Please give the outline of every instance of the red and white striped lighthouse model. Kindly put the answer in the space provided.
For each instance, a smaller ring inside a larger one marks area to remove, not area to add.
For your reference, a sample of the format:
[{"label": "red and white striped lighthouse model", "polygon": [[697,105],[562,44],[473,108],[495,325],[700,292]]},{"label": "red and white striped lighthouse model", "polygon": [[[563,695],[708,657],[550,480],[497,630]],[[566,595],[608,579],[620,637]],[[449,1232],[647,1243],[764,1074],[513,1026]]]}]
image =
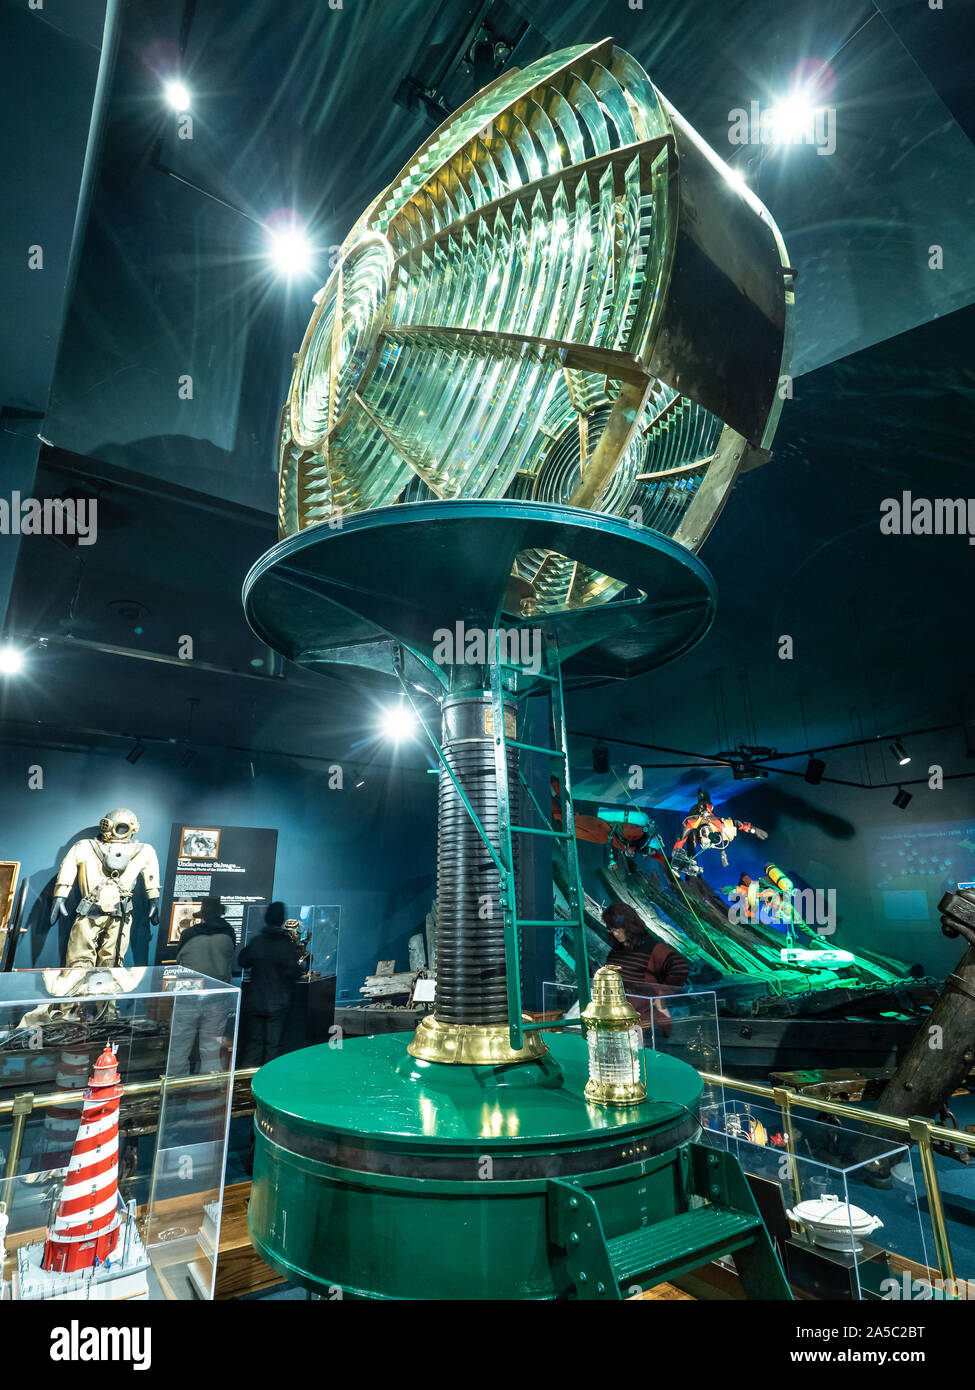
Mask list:
[{"label": "red and white striped lighthouse model", "polygon": [[74,1145],[54,1225],[48,1232],[41,1267],[51,1272],[69,1272],[87,1269],[111,1256],[119,1239],[118,1188],[118,1122],[120,1101],[123,1091],[119,1076],[115,1051],[109,1046],[96,1060],[84,1098],[81,1122]]}]

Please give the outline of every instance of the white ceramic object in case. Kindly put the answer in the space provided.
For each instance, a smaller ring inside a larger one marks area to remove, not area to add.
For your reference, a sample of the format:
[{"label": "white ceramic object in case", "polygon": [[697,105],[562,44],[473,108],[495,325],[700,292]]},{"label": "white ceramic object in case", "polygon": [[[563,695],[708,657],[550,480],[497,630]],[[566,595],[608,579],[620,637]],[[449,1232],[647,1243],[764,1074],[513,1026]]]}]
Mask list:
[{"label": "white ceramic object in case", "polygon": [[815,1199],[802,1201],[786,1213],[789,1218],[803,1226],[812,1241],[830,1249],[859,1252],[863,1247],[860,1241],[884,1225],[879,1218],[832,1195],[827,1194]]}]

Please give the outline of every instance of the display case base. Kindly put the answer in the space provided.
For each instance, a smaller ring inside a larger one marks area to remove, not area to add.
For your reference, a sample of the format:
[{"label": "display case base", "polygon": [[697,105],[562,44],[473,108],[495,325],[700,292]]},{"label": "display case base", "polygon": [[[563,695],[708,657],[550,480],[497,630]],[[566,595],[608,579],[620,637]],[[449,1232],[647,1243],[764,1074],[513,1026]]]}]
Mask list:
[{"label": "display case base", "polygon": [[126,1253],[123,1261],[112,1261],[110,1266],[101,1265],[89,1271],[70,1273],[51,1272],[42,1268],[44,1241],[23,1245],[17,1251],[17,1269],[12,1280],[12,1298],[20,1300],[68,1301],[110,1301],[149,1300],[148,1276],[149,1258],[133,1222],[128,1232]]}]

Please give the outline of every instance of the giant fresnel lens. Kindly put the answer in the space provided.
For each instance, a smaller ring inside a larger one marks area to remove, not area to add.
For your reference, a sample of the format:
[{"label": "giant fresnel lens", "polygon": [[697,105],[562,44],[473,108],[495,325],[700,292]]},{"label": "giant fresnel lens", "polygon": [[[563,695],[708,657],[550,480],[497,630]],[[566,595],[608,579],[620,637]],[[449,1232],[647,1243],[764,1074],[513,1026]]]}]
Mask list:
[{"label": "giant fresnel lens", "polygon": [[[697,1133],[698,1075],[668,1056],[647,1056],[648,1102],[626,1090],[588,1102],[585,1040],[524,1015],[523,933],[554,930],[555,921],[526,918],[519,882],[519,843],[531,833],[565,854],[580,1006],[590,1001],[565,723],[563,689],[638,675],[680,654],[706,634],[714,611],[714,583],[697,554],[739,473],[767,460],[787,369],[794,276],[770,214],[660,94],[634,59],[608,41],[557,52],[498,79],[445,120],[366,210],[344,241],[297,353],[279,435],[279,543],[249,573],[244,601],[251,626],[268,645],[310,670],[349,665],[400,688],[415,704],[439,763],[437,1005],[412,1038],[368,1037],[275,1060],[255,1078],[258,1135],[251,1231],[265,1258],[307,1286],[384,1297],[619,1296],[626,1259],[648,1267],[670,1247],[661,1227],[690,1209],[700,1161],[679,1156]],[[652,1162],[660,1168],[660,1247],[640,1237],[625,1260],[611,1249],[626,1204],[585,1227],[609,1243],[581,1257],[570,1238],[577,1210],[620,1192]],[[524,783],[521,756],[549,757],[561,804],[552,819]],[[551,710],[549,741],[527,741],[526,702],[543,700]],[[769,1281],[780,1291],[774,1256],[762,1246]],[[478,1155],[501,1182],[478,1183]],[[375,1221],[387,1234],[376,1253]]]}]

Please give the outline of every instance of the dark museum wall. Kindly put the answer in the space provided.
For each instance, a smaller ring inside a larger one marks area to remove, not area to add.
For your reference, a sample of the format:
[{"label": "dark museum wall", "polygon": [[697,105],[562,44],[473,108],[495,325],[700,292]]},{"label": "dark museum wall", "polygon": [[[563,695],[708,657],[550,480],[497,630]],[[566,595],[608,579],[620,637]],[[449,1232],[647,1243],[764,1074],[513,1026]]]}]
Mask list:
[{"label": "dark museum wall", "polygon": [[[325,770],[304,768],[291,759],[257,766],[254,778],[246,761],[201,757],[187,770],[176,757],[152,750],[133,766],[114,750],[58,751],[10,745],[0,748],[0,810],[5,856],[20,860],[30,881],[27,936],[18,950],[18,967],[59,965],[58,929],[49,926],[50,894],[56,869],[70,844],[92,832],[101,814],[117,805],[128,806],[141,818],[140,838],[156,847],[162,875],[173,821],[278,828],[274,894],[293,908],[305,903],[339,904],[342,909],[338,966],[338,996],[356,999],[365,975],[374,972],[377,959],[395,959],[399,969],[407,968],[407,938],[421,926],[435,891],[435,779],[405,769],[372,773],[358,790],[349,778],[342,790],[329,790]],[[157,929],[149,929],[144,899],[137,903],[130,958],[137,965],[155,961]],[[42,768],[43,788],[28,789],[28,768]]]}]

